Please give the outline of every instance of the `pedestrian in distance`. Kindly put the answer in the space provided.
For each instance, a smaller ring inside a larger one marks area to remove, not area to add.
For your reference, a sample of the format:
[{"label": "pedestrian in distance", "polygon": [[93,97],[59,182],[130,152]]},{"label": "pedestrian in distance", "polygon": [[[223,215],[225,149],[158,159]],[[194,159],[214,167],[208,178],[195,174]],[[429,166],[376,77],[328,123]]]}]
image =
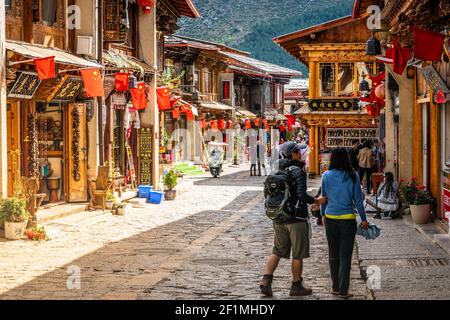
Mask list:
[{"label": "pedestrian in distance", "polygon": [[360,148],[360,144],[359,140],[355,140],[352,142],[352,146],[350,150],[349,148],[349,156],[351,164],[353,168],[356,172],[359,172],[359,168],[358,155]]},{"label": "pedestrian in distance", "polygon": [[265,156],[266,152],[265,151],[265,147],[261,141],[262,140],[258,139],[257,144],[257,153],[256,157],[257,157],[258,176],[261,176],[261,165],[264,171],[264,175],[267,176],[267,172],[265,162]]},{"label": "pedestrian in distance", "polygon": [[373,145],[370,140],[366,140],[363,144],[363,148],[359,152],[358,157],[359,167],[360,167],[359,171],[359,175],[362,183],[364,176],[366,177],[366,186],[367,194],[371,194],[371,177],[375,163],[373,151]]},{"label": "pedestrian in distance", "polygon": [[350,275],[354,242],[357,229],[356,215],[354,211],[355,206],[361,219],[361,228],[366,229],[370,226],[367,220],[363,203],[363,197],[359,177],[353,169],[348,158],[347,151],[343,148],[338,148],[332,151],[330,162],[330,170],[323,174],[321,188],[322,196],[327,198],[328,202],[322,206],[321,212],[323,217],[326,230],[326,234],[329,250],[329,264],[332,282],[332,294],[340,297],[346,299],[352,296],[348,291],[350,284]]},{"label": "pedestrian in distance", "polygon": [[304,169],[305,163],[303,156],[307,156],[307,146],[297,144],[293,142],[286,142],[283,151],[284,159],[279,160],[278,172],[270,175],[266,180],[264,189],[266,213],[273,221],[274,237],[274,244],[272,252],[267,261],[264,274],[260,284],[261,293],[265,296],[273,296],[272,287],[273,275],[281,259],[290,259],[292,254],[292,271],[293,281],[289,292],[289,296],[303,296],[312,294],[312,289],[304,287],[302,275],[303,267],[303,260],[310,257],[310,226],[308,220],[308,211],[307,204],[323,204],[327,201],[325,197],[314,198],[307,194],[307,174]]}]

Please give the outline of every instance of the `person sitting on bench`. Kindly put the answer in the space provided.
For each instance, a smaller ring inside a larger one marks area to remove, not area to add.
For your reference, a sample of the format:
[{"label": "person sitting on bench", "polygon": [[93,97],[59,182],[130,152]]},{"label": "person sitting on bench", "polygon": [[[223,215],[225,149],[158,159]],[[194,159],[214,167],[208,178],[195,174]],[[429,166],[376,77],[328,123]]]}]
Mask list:
[{"label": "person sitting on bench", "polygon": [[378,208],[376,216],[373,218],[381,219],[380,210],[390,215],[393,219],[398,217],[399,213],[400,206],[399,189],[399,183],[394,181],[394,175],[390,172],[386,172],[384,175],[384,181],[379,187],[377,193],[377,204]]}]

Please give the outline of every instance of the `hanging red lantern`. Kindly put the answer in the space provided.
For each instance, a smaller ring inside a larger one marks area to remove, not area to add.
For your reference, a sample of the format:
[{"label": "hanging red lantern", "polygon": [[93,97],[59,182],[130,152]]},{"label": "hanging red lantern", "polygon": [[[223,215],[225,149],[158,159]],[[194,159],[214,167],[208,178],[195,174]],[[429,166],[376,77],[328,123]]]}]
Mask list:
[{"label": "hanging red lantern", "polygon": [[223,119],[219,119],[218,122],[218,129],[220,130],[224,130],[225,128],[225,120]]},{"label": "hanging red lantern", "polygon": [[380,85],[376,87],[375,92],[375,96],[380,99],[384,99],[385,97],[385,88],[384,84],[380,84]]},{"label": "hanging red lantern", "polygon": [[369,116],[376,117],[380,115],[380,109],[376,104],[372,104],[367,106],[367,112]]},{"label": "hanging red lantern", "polygon": [[143,8],[144,13],[147,14],[151,13],[151,9],[154,5],[155,1],[153,0],[138,0],[139,5]]},{"label": "hanging red lantern", "polygon": [[249,119],[245,119],[244,122],[245,128],[247,129],[251,129],[251,123]]},{"label": "hanging red lantern", "polygon": [[186,113],[186,116],[187,120],[191,120],[190,121],[194,120],[194,115],[192,111],[190,110],[189,109]]},{"label": "hanging red lantern", "polygon": [[232,129],[233,127],[233,121],[232,120],[228,120],[227,123],[226,128],[228,129]]},{"label": "hanging red lantern", "polygon": [[210,123],[211,129],[218,129],[218,124],[217,120],[212,120]]}]

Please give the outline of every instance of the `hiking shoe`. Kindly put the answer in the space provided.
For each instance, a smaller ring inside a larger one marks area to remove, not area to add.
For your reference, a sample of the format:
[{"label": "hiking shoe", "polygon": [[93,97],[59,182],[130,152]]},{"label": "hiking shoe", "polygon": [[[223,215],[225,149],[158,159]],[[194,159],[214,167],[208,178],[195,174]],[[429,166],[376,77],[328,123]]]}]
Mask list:
[{"label": "hiking shoe", "polygon": [[336,290],[332,290],[331,293],[331,294],[336,296],[340,295],[339,291],[338,290],[334,291]]},{"label": "hiking shoe", "polygon": [[295,282],[293,282],[289,293],[290,296],[304,296],[311,295],[312,293],[312,289],[304,287],[303,284],[303,278],[302,280]]},{"label": "hiking shoe", "polygon": [[346,299],[345,300],[353,297],[355,295],[351,294],[348,294],[349,293],[345,294],[339,294],[338,297],[342,299]]},{"label": "hiking shoe", "polygon": [[260,289],[262,294],[267,297],[272,297],[273,295],[272,287],[273,275],[264,275],[260,283]]}]

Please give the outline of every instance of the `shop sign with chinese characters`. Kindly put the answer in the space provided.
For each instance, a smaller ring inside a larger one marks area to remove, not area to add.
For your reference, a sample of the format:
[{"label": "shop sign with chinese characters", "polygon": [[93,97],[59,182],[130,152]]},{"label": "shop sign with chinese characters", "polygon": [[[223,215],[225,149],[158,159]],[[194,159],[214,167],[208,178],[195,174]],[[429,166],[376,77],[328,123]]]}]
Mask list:
[{"label": "shop sign with chinese characters", "polygon": [[38,77],[38,73],[28,72],[21,72],[18,77],[12,88],[8,94],[8,98],[32,99],[41,82]]},{"label": "shop sign with chinese characters", "polygon": [[440,75],[433,65],[431,65],[424,68],[420,69],[419,70],[419,71],[425,79],[429,86],[430,86],[434,93],[441,91],[445,94],[450,94],[450,89],[449,89]]},{"label": "shop sign with chinese characters", "polygon": [[78,77],[66,75],[60,83],[48,98],[48,102],[70,102],[74,101],[77,96],[81,91],[82,87],[82,81],[81,77]]},{"label": "shop sign with chinese characters", "polygon": [[347,111],[358,110],[358,99],[311,99],[309,102],[309,107],[311,111]]}]

